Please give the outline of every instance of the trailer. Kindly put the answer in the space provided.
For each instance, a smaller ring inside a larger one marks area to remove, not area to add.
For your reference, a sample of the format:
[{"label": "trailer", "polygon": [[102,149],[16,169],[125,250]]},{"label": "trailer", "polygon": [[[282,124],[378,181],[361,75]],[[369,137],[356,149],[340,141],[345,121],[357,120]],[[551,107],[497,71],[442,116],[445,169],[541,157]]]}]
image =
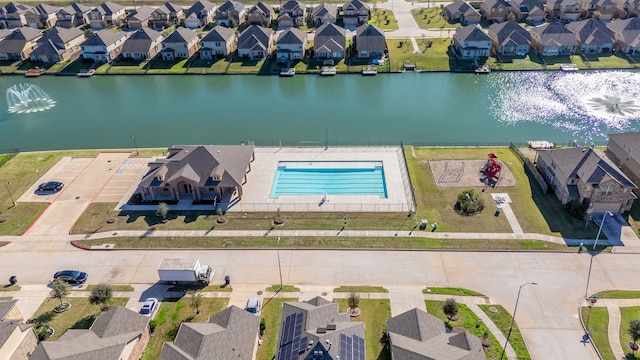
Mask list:
[{"label": "trailer", "polygon": [[199,259],[189,258],[165,258],[162,261],[158,269],[159,280],[162,282],[173,283],[194,283],[209,284],[214,274],[210,266],[205,264],[200,263]]}]

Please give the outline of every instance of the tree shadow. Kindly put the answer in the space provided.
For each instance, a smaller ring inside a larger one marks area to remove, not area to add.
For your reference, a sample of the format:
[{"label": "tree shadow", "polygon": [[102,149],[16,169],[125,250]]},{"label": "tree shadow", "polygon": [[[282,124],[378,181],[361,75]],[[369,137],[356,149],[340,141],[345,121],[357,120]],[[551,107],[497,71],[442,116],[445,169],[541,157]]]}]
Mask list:
[{"label": "tree shadow", "polygon": [[72,329],[89,329],[94,322],[95,320],[98,316],[98,314],[93,314],[91,315],[85,316],[85,317],[79,320],[70,327]]}]

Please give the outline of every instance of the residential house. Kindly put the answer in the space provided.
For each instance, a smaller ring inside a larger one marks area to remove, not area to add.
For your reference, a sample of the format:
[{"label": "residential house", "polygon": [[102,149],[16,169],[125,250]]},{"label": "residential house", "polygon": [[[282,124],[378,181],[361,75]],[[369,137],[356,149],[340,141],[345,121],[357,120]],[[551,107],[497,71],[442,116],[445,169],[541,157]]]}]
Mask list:
[{"label": "residential house", "polygon": [[285,29],[291,27],[297,27],[305,25],[306,10],[306,6],[299,1],[295,0],[290,0],[283,4],[280,8],[279,12],[278,21],[279,29]]},{"label": "residential house", "polygon": [[305,51],[307,47],[307,34],[304,32],[296,28],[290,28],[280,33],[276,42],[276,57],[277,61],[285,63],[289,61],[300,60],[304,58]]},{"label": "residential house", "polygon": [[491,22],[501,22],[506,21],[507,17],[511,11],[511,5],[505,0],[485,0],[480,7],[480,12],[484,18]]},{"label": "residential house", "polygon": [[537,25],[544,23],[546,15],[545,9],[542,0],[511,0],[511,11],[515,16],[517,20],[522,22],[525,21],[530,24]]},{"label": "residential house", "polygon": [[492,40],[492,51],[494,54],[510,56],[525,56],[529,53],[531,42],[531,36],[529,32],[513,20],[509,20],[501,23],[495,23],[491,25],[488,30],[490,36]]},{"label": "residential house", "polygon": [[605,25],[602,21],[592,18],[570,23],[566,25],[567,29],[575,34],[580,51],[584,54],[593,54],[610,53],[613,49],[615,38],[614,32]]},{"label": "residential house", "polygon": [[118,4],[111,2],[105,2],[89,12],[89,18],[91,29],[97,30],[120,24],[126,17],[125,8]]},{"label": "residential house", "polygon": [[199,0],[187,10],[185,14],[186,17],[184,21],[185,27],[190,29],[194,29],[205,26],[210,23],[213,19],[214,11],[216,5],[206,0]]},{"label": "residential house", "polygon": [[606,22],[610,22],[616,12],[617,8],[617,4],[615,0],[577,0],[581,8],[583,18],[591,18],[596,10],[598,13],[597,17],[601,21]]},{"label": "residential house", "polygon": [[164,38],[161,32],[152,29],[147,27],[143,27],[138,29],[130,36],[125,40],[122,50],[122,55],[124,59],[128,59],[136,61],[144,61],[152,59],[162,51],[162,42]]},{"label": "residential house", "polygon": [[149,164],[149,169],[138,185],[139,190],[143,201],[170,201],[184,199],[200,201],[214,201],[227,204],[233,200],[240,200],[243,193],[242,185],[247,182],[247,174],[251,169],[251,163],[254,159],[254,145],[217,145],[197,146],[190,145],[186,146],[174,146],[168,149],[168,154],[166,158],[157,160]]},{"label": "residential house", "polygon": [[273,38],[274,34],[273,30],[257,25],[251,25],[244,30],[239,36],[237,46],[238,52],[238,56],[251,59],[261,59],[266,57],[272,53],[273,49]]},{"label": "residential house", "polygon": [[178,59],[185,59],[189,58],[197,52],[199,47],[199,39],[197,33],[186,28],[178,27],[177,29],[165,38],[162,42],[162,51],[161,51],[163,60],[167,60],[172,61]]},{"label": "residential house", "polygon": [[364,3],[360,0],[353,0],[343,6],[343,13],[342,17],[345,28],[348,28],[353,30],[360,25],[368,22],[370,18],[370,10],[368,5]]},{"label": "residential house", "polygon": [[149,318],[134,311],[119,306],[110,310],[95,320],[89,329],[69,329],[56,341],[44,341],[36,348],[29,360],[82,359],[125,360],[132,360],[140,358],[149,339]]},{"label": "residential house", "polygon": [[453,39],[453,47],[458,58],[465,60],[474,60],[480,57],[488,57],[492,46],[492,41],[490,36],[478,25],[468,25],[464,27],[456,29]]},{"label": "residential house", "polygon": [[617,19],[606,25],[614,32],[615,42],[614,46],[617,51],[620,51],[630,55],[636,55],[640,54],[640,19],[636,17],[625,19]]},{"label": "residential house", "polygon": [[89,14],[93,8],[86,6],[79,3],[73,3],[61,9],[56,13],[57,21],[56,25],[62,27],[66,28],[79,27],[84,25],[89,24]]},{"label": "residential house", "polygon": [[[630,132],[626,133],[610,134],[606,152],[607,157],[635,184],[640,184],[640,132]],[[640,191],[637,187],[634,191],[637,195],[640,195]]]},{"label": "residential house", "polygon": [[442,13],[444,18],[449,22],[452,23],[457,21],[464,25],[479,24],[483,16],[479,12],[466,2],[462,1],[455,1],[445,6]]},{"label": "residential house", "polygon": [[17,28],[28,25],[27,16],[27,12],[33,8],[31,6],[20,3],[11,2],[6,5],[0,9],[0,26],[3,28],[8,28],[10,29]]},{"label": "residential house", "polygon": [[575,54],[578,47],[578,42],[574,34],[563,25],[559,23],[548,23],[532,28],[530,31],[532,43],[532,49],[542,56],[547,56],[570,55]]},{"label": "residential house", "polygon": [[245,15],[246,10],[244,5],[238,2],[230,0],[227,1],[221,5],[215,10],[214,19],[216,20],[216,24],[219,25],[234,28],[238,26],[244,21]]},{"label": "residential house", "polygon": [[34,29],[30,27],[20,27],[0,41],[0,60],[5,60],[14,61],[27,59],[37,46],[37,42],[43,35],[41,30]]},{"label": "residential house", "polygon": [[135,10],[127,17],[126,21],[129,28],[133,29],[137,29],[143,27],[147,27],[152,19],[152,14],[155,10],[155,8],[147,5],[144,5],[139,7]]},{"label": "residential house", "polygon": [[328,301],[320,296],[304,302],[284,302],[282,309],[281,325],[277,346],[276,360],[332,359],[365,359],[364,323],[351,321],[348,313],[340,313],[337,303]]},{"label": "residential house", "polygon": [[37,47],[30,55],[30,59],[35,62],[52,63],[56,63],[68,60],[81,52],[81,45],[85,40],[84,32],[77,28],[65,28],[56,26],[52,29],[45,32],[41,38],[37,42]]},{"label": "residential house", "polygon": [[124,44],[129,34],[121,31],[115,32],[108,30],[101,30],[96,32],[81,45],[83,59],[88,60],[92,60],[98,63],[109,63],[117,58],[121,54]]},{"label": "residential house", "polygon": [[249,25],[260,25],[266,27],[270,27],[272,21],[275,17],[275,12],[273,6],[260,1],[251,7],[247,12],[247,21]]},{"label": "residential house", "polygon": [[317,27],[325,23],[333,23],[335,24],[338,17],[338,9],[337,5],[333,4],[321,3],[313,8],[310,15],[308,22],[312,24]]},{"label": "residential house", "polygon": [[226,57],[233,53],[236,47],[236,39],[235,30],[218,25],[214,28],[202,38],[199,52],[202,59],[212,59],[222,57]]},{"label": "residential house", "polygon": [[13,31],[14,30],[4,29],[0,29],[0,40],[4,39],[5,38],[10,35]]},{"label": "residential house", "polygon": [[552,19],[558,20],[564,23],[575,21],[577,21],[581,13],[581,9],[579,3],[575,0],[547,0],[545,7],[546,7],[545,11],[547,12],[549,18]]},{"label": "residential house", "polygon": [[453,332],[446,326],[445,322],[421,309],[415,308],[386,320],[386,327],[392,360],[421,359],[456,360],[460,359],[469,360],[485,360],[484,348],[480,339],[467,331]]},{"label": "residential house", "polygon": [[609,211],[616,213],[620,213],[630,210],[636,197],[633,192],[637,187],[627,176],[600,151],[592,147],[575,147],[552,150],[539,150],[536,163],[537,170],[542,174],[549,186],[563,205],[570,202],[574,202],[597,213]]},{"label": "residential house", "polygon": [[207,323],[185,322],[181,323],[174,341],[164,343],[158,360],[230,359],[252,359],[260,324],[260,317],[236,306],[233,305],[210,317]]},{"label": "residential house", "polygon": [[17,306],[18,300],[0,300],[0,354],[3,359],[27,359],[38,344],[38,340],[33,328],[33,324],[24,324],[24,320]]},{"label": "residential house", "polygon": [[363,24],[356,29],[356,34],[354,37],[354,45],[358,58],[361,59],[366,58],[373,59],[382,57],[387,51],[385,36],[383,30],[373,25],[367,24]]},{"label": "residential house", "polygon": [[26,12],[26,15],[28,26],[38,29],[43,29],[52,27],[56,25],[57,19],[57,12],[61,9],[47,4],[40,3]]},{"label": "residential house", "polygon": [[165,2],[164,4],[155,9],[151,16],[150,25],[152,27],[159,29],[165,28],[180,24],[184,20],[185,16],[184,10],[181,6],[175,5],[169,2]]},{"label": "residential house", "polygon": [[640,0],[616,0],[616,10],[614,16],[619,19],[623,19],[633,17],[638,17],[640,14]]},{"label": "residential house", "polygon": [[313,50],[315,59],[322,60],[328,59],[339,60],[345,57],[346,45],[346,29],[343,28],[331,23],[327,23],[320,26],[315,32]]}]

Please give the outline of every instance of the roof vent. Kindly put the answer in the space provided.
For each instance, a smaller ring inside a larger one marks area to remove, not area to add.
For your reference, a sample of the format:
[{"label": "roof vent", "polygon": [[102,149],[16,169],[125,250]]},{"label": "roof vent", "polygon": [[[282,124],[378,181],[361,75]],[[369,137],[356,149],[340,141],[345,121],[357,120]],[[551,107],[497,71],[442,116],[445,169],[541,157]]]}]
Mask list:
[{"label": "roof vent", "polygon": [[326,327],[327,330],[336,330],[336,324],[328,324]]},{"label": "roof vent", "polygon": [[326,333],[327,329],[327,328],[322,327],[318,327],[316,333],[318,334],[322,334]]}]

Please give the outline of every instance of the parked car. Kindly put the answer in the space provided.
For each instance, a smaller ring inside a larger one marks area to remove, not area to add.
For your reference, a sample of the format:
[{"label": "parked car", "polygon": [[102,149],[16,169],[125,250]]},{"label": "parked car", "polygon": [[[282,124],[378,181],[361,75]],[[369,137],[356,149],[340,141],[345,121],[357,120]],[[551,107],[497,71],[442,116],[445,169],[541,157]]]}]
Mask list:
[{"label": "parked car", "polygon": [[158,306],[158,299],[154,298],[147,298],[143,304],[142,308],[140,310],[140,314],[145,315],[143,316],[151,317],[157,308]]},{"label": "parked car", "polygon": [[247,302],[246,311],[250,312],[250,313],[258,315],[258,314],[260,310],[260,302],[259,298],[255,297],[250,297]]},{"label": "parked car", "polygon": [[53,277],[54,281],[59,279],[68,283],[82,284],[86,281],[88,277],[87,273],[74,270],[63,270],[55,273]]},{"label": "parked car", "polygon": [[50,181],[51,182],[44,183],[39,185],[38,188],[39,191],[48,192],[50,191],[57,192],[63,189],[64,185],[62,182]]}]

